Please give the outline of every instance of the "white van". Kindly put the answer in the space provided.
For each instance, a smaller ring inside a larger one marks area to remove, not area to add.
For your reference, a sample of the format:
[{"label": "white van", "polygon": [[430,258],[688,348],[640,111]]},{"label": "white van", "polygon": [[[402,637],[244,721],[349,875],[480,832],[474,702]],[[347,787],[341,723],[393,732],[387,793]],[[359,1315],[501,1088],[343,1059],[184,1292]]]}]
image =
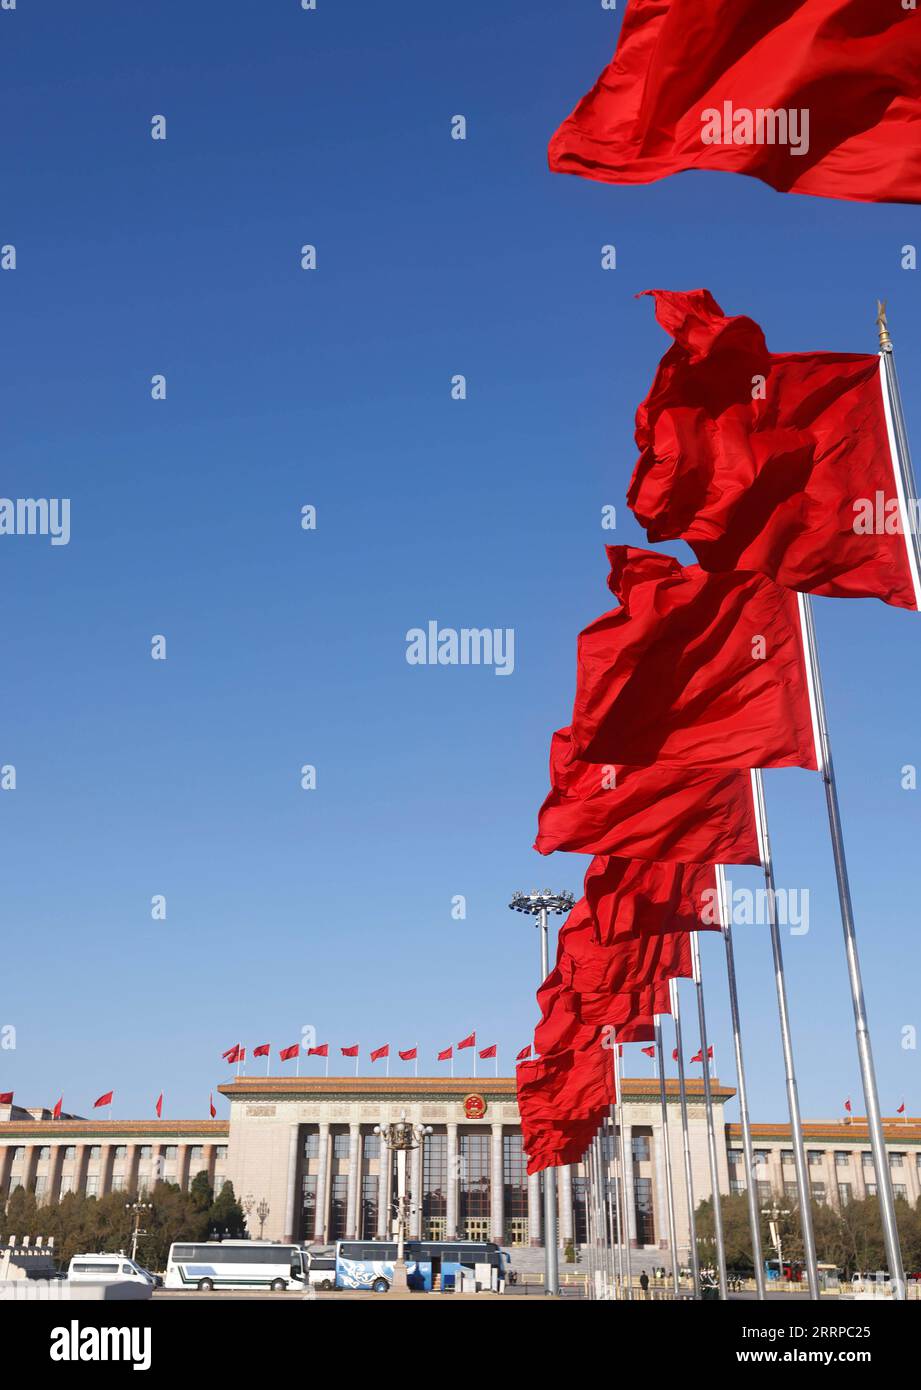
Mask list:
[{"label": "white van", "polygon": [[156,1282],[153,1276],[133,1260],[121,1254],[100,1254],[91,1253],[74,1255],[69,1262],[67,1278],[70,1283],[81,1284],[138,1283],[153,1287]]}]

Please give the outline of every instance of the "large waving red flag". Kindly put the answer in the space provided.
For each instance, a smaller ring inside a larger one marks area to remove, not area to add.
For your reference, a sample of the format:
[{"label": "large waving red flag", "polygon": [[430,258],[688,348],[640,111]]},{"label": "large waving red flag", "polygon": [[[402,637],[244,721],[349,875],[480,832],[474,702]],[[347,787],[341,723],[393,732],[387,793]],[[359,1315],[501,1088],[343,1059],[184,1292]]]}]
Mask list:
[{"label": "large waving red flag", "polygon": [[748,317],[726,317],[708,291],[672,292],[653,290],[657,319],[674,340],[637,415],[636,439],[641,451],[628,494],[629,505],[652,541],[681,538],[689,543],[705,571],[756,571],[791,589],[835,597],[875,597],[899,607],[918,607],[909,550],[911,518],[901,504],[891,448],[880,356],[822,352],[775,354],[768,351],[762,329]]},{"label": "large waving red flag", "polygon": [[555,1056],[522,1062],[517,1069],[517,1088],[525,1151],[528,1156],[528,1172],[532,1173],[551,1165],[574,1161],[580,1157],[615,1096],[611,1051],[604,1046],[603,1030],[591,1031],[577,1049],[564,1051]]},{"label": "large waving red flag", "polygon": [[741,769],[674,768],[657,766],[635,767],[585,762],[572,756],[571,730],[567,728],[552,735],[550,763],[551,789],[539,813],[539,833],[534,847],[542,854],[562,850],[639,859],[723,863],[760,863],[750,775]]},{"label": "large waving red flag", "polygon": [[646,183],[683,170],[706,168],[756,176],[775,189],[859,201],[921,202],[921,146],[916,135],[921,121],[921,17],[903,0],[774,0],[629,0],[614,60],[552,138],[549,154],[551,169],[611,183]]},{"label": "large waving red flag", "polygon": [[612,569],[608,584],[622,603],[579,634],[577,691],[572,722],[574,755],[595,762],[756,768],[790,766],[818,768],[796,595],[759,575],[731,574],[708,575],[697,566],[685,567],[669,556],[626,546],[607,547]]},{"label": "large waving red flag", "polygon": [[[590,864],[584,879],[585,899],[596,941],[608,946],[637,936],[667,932],[719,929],[716,875],[712,865],[684,865],[651,861],[629,861],[598,856]],[[559,932],[560,946],[565,945],[570,919]]]}]

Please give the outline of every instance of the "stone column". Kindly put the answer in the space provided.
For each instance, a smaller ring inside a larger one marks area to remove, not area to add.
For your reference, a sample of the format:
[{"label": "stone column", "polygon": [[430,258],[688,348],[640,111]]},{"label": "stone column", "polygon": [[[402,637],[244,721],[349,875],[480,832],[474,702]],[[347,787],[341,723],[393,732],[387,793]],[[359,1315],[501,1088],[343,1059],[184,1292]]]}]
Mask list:
[{"label": "stone column", "polygon": [[73,1174],[73,1191],[79,1195],[84,1195],[88,1160],[89,1146],[79,1143],[75,1148],[75,1156]]},{"label": "stone column", "polygon": [[182,1191],[186,1191],[189,1185],[189,1145],[180,1143],[177,1147],[177,1161],[176,1181]]},{"label": "stone column", "polygon": [[27,1192],[34,1183],[37,1175],[38,1157],[41,1145],[31,1142],[25,1145],[25,1156],[22,1174],[22,1186]]},{"label": "stone column", "polygon": [[140,1144],[130,1144],[127,1149],[126,1172],[126,1192],[137,1195],[140,1157]]},{"label": "stone column", "polygon": [[114,1166],[115,1145],[109,1144],[102,1144],[101,1148],[99,1166],[99,1179],[98,1196],[110,1195],[112,1189],[112,1178]]},{"label": "stone column", "polygon": [[541,1228],[542,1212],[541,1177],[540,1172],[528,1176],[528,1237],[530,1246],[542,1246],[542,1232]]},{"label": "stone column", "polygon": [[574,1241],[575,1235],[574,1229],[573,1208],[572,1169],[570,1165],[564,1165],[556,1169],[558,1176],[558,1217],[559,1243],[563,1245]]},{"label": "stone column", "polygon": [[459,1160],[458,1127],[456,1123],[448,1123],[446,1127],[447,1137],[447,1183],[446,1206],[446,1239],[451,1240],[456,1238],[458,1233],[459,1207]]},{"label": "stone column", "polygon": [[627,1230],[630,1246],[634,1249],[637,1245],[636,1210],[632,1142],[632,1125],[624,1123],[624,1145],[625,1163],[624,1182],[627,1211]]},{"label": "stone column", "polygon": [[411,1239],[420,1239],[422,1230],[423,1170],[422,1162],[424,1138],[411,1154],[410,1189],[410,1203],[411,1213],[409,1227],[409,1235]]},{"label": "stone column", "polygon": [[503,1128],[502,1123],[492,1123],[491,1130],[490,1192],[490,1225],[492,1241],[502,1244],[504,1234],[504,1161]]},{"label": "stone column", "polygon": [[663,1129],[661,1122],[653,1125],[655,1182],[654,1226],[660,1250],[668,1247],[668,1223],[667,1200],[665,1184],[665,1167]]},{"label": "stone column", "polygon": [[330,1148],[330,1126],[328,1121],[321,1121],[319,1125],[318,1148],[318,1166],[316,1196],[316,1207],[314,1237],[315,1243],[326,1244],[328,1218],[328,1211]]},{"label": "stone column", "polygon": [[359,1122],[351,1122],[349,1126],[349,1167],[347,1188],[346,1239],[357,1239],[359,1230],[359,1203],[361,1156],[360,1127]]},{"label": "stone column", "polygon": [[[285,1203],[285,1214],[283,1230],[283,1240],[293,1242],[299,1238],[296,1230],[297,1208],[297,1191],[298,1151],[300,1136],[299,1124],[295,1123],[290,1126]],[[209,1171],[213,1171],[213,1147],[212,1156],[209,1162]]]},{"label": "stone column", "polygon": [[6,1145],[0,1151],[0,1203],[4,1202],[8,1194],[15,1145]]},{"label": "stone column", "polygon": [[390,1158],[390,1152],[381,1138],[379,1142],[377,1234],[378,1239],[383,1239],[388,1235]]},{"label": "stone column", "polygon": [[51,1151],[46,1199],[50,1203],[58,1201],[61,1194],[61,1179],[65,1147],[64,1143],[52,1146]]}]

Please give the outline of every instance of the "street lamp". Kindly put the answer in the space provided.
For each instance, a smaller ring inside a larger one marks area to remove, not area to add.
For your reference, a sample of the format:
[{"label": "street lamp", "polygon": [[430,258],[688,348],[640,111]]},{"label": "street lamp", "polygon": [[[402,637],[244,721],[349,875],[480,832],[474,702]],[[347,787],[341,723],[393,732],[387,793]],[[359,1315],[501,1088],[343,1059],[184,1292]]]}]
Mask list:
[{"label": "street lamp", "polygon": [[[775,1200],[770,1208],[761,1209],[761,1214],[769,1218],[769,1230],[772,1242],[776,1250],[778,1259],[778,1278],[783,1281],[783,1273],[782,1233],[781,1229],[780,1218],[790,1216],[792,1212],[788,1209],[780,1209]],[[818,1297],[817,1292],[811,1292],[811,1296]]]},{"label": "street lamp", "polygon": [[154,1211],[153,1203],[137,1201],[125,1204],[125,1211],[134,1213],[134,1224],[132,1232],[131,1251],[131,1260],[136,1261],[138,1237],[149,1233],[145,1230],[140,1230],[140,1222],[143,1213]]},{"label": "street lamp", "polygon": [[[409,1210],[409,1201],[407,1193],[407,1156],[409,1152],[422,1146],[426,1137],[432,1134],[432,1126],[410,1123],[406,1117],[405,1111],[401,1111],[400,1121],[374,1126],[373,1132],[378,1135],[384,1148],[397,1155],[397,1183],[398,1193],[395,1207],[397,1234],[397,1254],[392,1287],[405,1290],[408,1286],[404,1254],[405,1232]],[[421,1194],[415,1193],[415,1200],[419,1202]]]},{"label": "street lamp", "polygon": [[[574,905],[574,895],[565,891],[554,895],[549,889],[528,894],[517,892],[509,904],[510,909],[534,917],[539,933],[540,961],[540,983],[549,975],[549,939],[548,922],[550,912],[559,915],[568,913]],[[549,1167],[544,1170],[544,1236],[546,1265],[545,1290],[546,1294],[557,1294],[559,1290],[557,1217],[557,1185],[555,1168]]]}]

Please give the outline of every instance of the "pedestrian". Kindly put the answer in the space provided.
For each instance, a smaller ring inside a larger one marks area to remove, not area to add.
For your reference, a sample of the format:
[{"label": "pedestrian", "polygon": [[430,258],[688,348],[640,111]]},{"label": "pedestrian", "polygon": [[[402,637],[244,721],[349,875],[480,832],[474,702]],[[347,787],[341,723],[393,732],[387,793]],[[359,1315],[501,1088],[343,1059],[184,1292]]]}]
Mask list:
[{"label": "pedestrian", "polygon": [[643,1298],[648,1298],[649,1281],[649,1277],[645,1270],[643,1270],[639,1280]]}]

